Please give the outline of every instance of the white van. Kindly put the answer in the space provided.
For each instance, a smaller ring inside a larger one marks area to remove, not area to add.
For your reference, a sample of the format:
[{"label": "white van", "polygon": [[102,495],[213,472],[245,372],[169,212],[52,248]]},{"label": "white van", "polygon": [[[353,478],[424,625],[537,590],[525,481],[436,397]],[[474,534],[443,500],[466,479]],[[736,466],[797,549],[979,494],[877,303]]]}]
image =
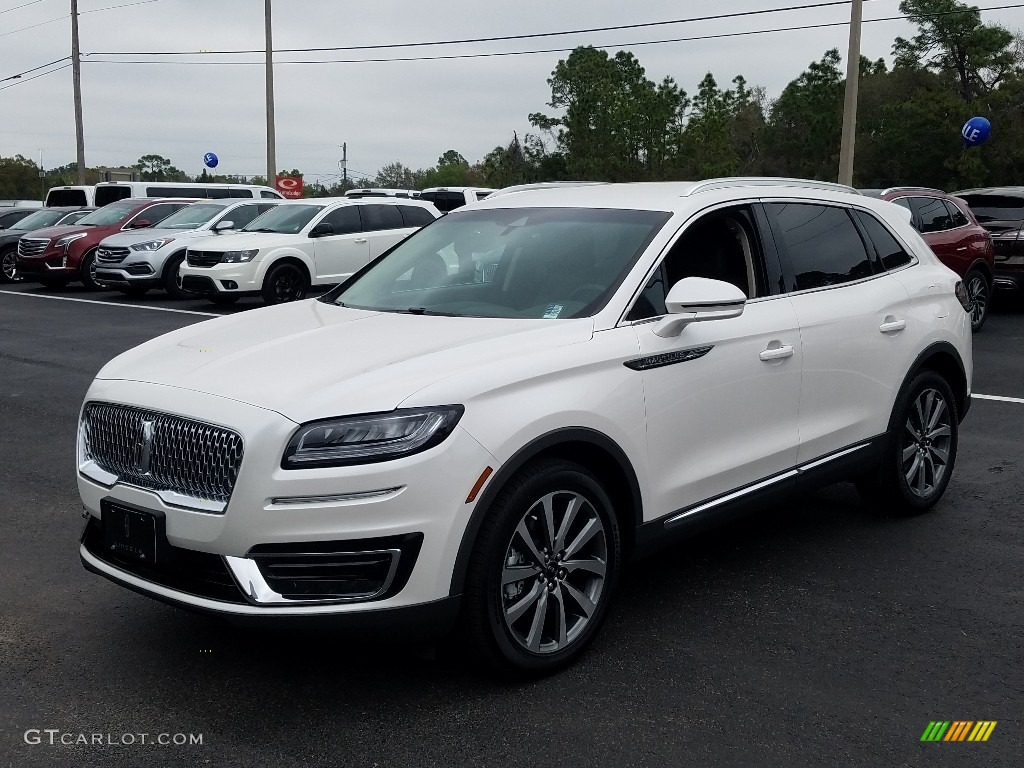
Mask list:
[{"label": "white van", "polygon": [[283,195],[271,187],[255,185],[218,183],[151,182],[112,181],[98,183],[95,187],[95,206],[102,207],[112,202],[128,198],[153,197],[180,197],[210,199],[237,198],[258,198],[279,200],[284,199]]},{"label": "white van", "polygon": [[50,188],[46,196],[45,207],[95,207],[95,186],[89,185],[87,186],[57,186]]}]

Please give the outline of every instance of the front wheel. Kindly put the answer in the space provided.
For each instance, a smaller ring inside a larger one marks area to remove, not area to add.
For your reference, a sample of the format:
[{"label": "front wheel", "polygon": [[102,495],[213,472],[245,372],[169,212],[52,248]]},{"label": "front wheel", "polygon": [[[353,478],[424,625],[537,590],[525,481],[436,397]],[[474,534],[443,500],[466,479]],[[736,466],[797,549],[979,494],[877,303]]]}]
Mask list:
[{"label": "front wheel", "polygon": [[881,464],[873,473],[859,480],[856,485],[862,497],[878,511],[900,515],[910,515],[926,511],[935,505],[944,493],[953,472],[958,446],[958,417],[955,399],[947,381],[935,371],[927,370],[917,375],[898,400],[894,419]]},{"label": "front wheel", "polygon": [[19,280],[16,273],[16,263],[17,249],[15,245],[0,252],[0,283],[13,283]]},{"label": "front wheel", "polygon": [[265,277],[261,293],[265,303],[271,305],[297,301],[305,298],[309,285],[309,278],[304,269],[292,263],[282,263],[273,267]]},{"label": "front wheel", "polygon": [[539,674],[552,672],[573,662],[594,638],[607,614],[618,575],[621,547],[620,533],[611,500],[595,476],[581,465],[559,460],[535,464],[516,475],[499,494],[481,528],[467,573],[462,630],[472,652],[497,671]]},{"label": "front wheel", "polygon": [[164,287],[166,292],[171,298],[180,300],[194,296],[194,294],[184,290],[178,284],[180,268],[185,258],[185,254],[179,254],[170,258],[165,268],[164,281]]},{"label": "front wheel", "polygon": [[95,263],[96,255],[96,250],[94,249],[85,254],[82,259],[80,267],[80,275],[79,279],[86,288],[91,291],[103,290],[104,286],[96,280],[96,267]]},{"label": "front wheel", "polygon": [[964,282],[969,301],[969,310],[971,318],[971,327],[973,332],[980,331],[986,320],[989,308],[991,291],[989,283],[985,276],[978,270],[971,270],[965,277]]}]

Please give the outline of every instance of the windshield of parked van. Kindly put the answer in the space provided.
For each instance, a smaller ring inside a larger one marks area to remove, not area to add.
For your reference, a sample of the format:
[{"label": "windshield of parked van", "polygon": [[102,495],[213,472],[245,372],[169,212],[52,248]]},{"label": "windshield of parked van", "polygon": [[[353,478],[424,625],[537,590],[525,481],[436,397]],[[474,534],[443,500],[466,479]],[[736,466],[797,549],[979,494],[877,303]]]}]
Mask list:
[{"label": "windshield of parked van", "polygon": [[158,224],[163,229],[193,230],[207,223],[225,210],[225,206],[198,203],[185,207],[169,216]]},{"label": "windshield of parked van", "polygon": [[138,202],[132,203],[113,203],[91,213],[79,220],[76,224],[86,226],[109,226],[119,224],[126,220],[138,207]]},{"label": "windshield of parked van", "polygon": [[33,213],[22,219],[10,227],[10,229],[27,230],[32,230],[39,229],[51,226],[57,223],[60,219],[66,215],[65,211],[45,210],[45,209]]},{"label": "windshield of parked van", "polygon": [[602,308],[638,257],[671,215],[665,212],[609,209],[514,208],[455,212],[418,231],[352,281],[327,294],[323,299],[347,307],[384,311],[478,317],[553,319],[589,316]]},{"label": "windshield of parked van", "polygon": [[324,206],[318,205],[296,204],[297,205],[282,204],[257,217],[240,231],[251,232],[264,232],[286,234],[297,234],[319,213],[323,210]]}]

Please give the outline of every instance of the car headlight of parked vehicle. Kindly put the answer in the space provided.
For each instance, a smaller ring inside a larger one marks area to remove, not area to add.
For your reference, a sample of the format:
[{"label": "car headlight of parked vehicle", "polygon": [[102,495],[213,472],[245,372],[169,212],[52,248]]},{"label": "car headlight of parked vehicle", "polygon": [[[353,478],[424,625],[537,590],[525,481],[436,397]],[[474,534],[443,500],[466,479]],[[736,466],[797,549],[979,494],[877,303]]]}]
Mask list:
[{"label": "car headlight of parked vehicle", "polygon": [[258,254],[259,250],[257,249],[252,249],[250,250],[228,251],[224,253],[221,263],[238,263],[249,262]]},{"label": "car headlight of parked vehicle", "polygon": [[282,461],[282,468],[289,469],[342,466],[384,461],[407,456],[426,450],[442,442],[453,430],[464,411],[461,405],[396,410],[390,413],[370,414],[311,422],[300,427],[290,440]]},{"label": "car headlight of parked vehicle", "polygon": [[55,247],[59,249],[63,248],[65,256],[71,243],[86,236],[87,233],[83,232],[82,233],[72,234],[59,238],[55,243]]},{"label": "car headlight of parked vehicle", "polygon": [[151,252],[156,251],[168,244],[174,241],[174,238],[162,238],[135,244],[130,246],[131,250],[139,252]]}]

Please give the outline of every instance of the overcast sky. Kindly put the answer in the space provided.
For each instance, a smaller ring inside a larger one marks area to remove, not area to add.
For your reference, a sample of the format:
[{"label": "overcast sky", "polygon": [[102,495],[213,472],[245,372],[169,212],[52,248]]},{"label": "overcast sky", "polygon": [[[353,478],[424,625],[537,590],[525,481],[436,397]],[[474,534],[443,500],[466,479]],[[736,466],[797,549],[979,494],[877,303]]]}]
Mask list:
[{"label": "overcast sky", "polygon": [[[473,163],[497,145],[529,130],[528,113],[547,110],[550,93],[546,80],[563,53],[413,62],[286,64],[287,59],[382,57],[567,48],[582,44],[631,49],[654,81],[670,74],[690,94],[708,70],[724,85],[738,73],[775,96],[812,61],[834,46],[846,52],[847,26],[645,46],[635,42],[849,20],[849,6],[845,5],[740,18],[569,36],[440,47],[325,54],[276,54],[277,167],[304,171],[308,180],[332,180],[339,172],[340,144],[347,141],[350,176],[373,175],[380,166],[398,159],[414,169],[433,165],[444,151],[453,147]],[[86,159],[88,166],[127,166],[146,153],[162,154],[191,175],[199,172],[205,151],[218,153],[221,172],[252,175],[266,172],[264,71],[259,55],[208,58],[177,57],[176,63],[114,64],[96,52],[258,49],[263,46],[263,0],[160,0],[112,10],[88,12],[134,0],[80,0],[82,67]],[[518,0],[509,3],[475,0],[362,0],[274,0],[274,49],[399,43],[522,34],[637,23],[818,3],[824,0],[629,0]],[[21,153],[52,167],[75,160],[71,69],[29,81],[27,74],[16,86],[0,92],[0,157]],[[69,54],[71,25],[66,15],[70,0],[39,0],[28,7],[0,14],[0,79]],[[869,58],[889,57],[893,38],[914,31],[902,21],[865,24],[863,50]],[[898,0],[871,0],[865,4],[866,19],[898,15]],[[1024,29],[1024,9],[985,12],[984,19]],[[257,62],[253,65],[183,64],[198,60]],[[1,12],[31,0],[0,0]],[[983,0],[980,7],[1009,4],[1004,0]]]}]

